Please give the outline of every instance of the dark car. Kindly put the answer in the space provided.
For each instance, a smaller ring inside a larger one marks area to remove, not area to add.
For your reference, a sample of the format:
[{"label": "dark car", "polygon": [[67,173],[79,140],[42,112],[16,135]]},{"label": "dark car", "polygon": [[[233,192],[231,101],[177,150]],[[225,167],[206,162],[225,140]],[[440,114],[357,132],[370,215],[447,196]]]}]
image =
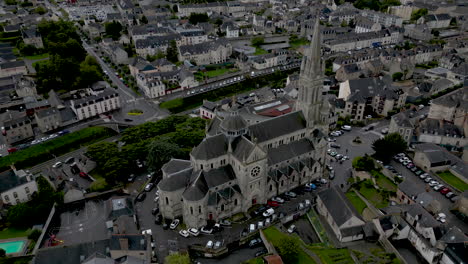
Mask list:
[{"label": "dark car", "polygon": [[164,230],[167,230],[169,228],[169,224],[165,221],[163,221],[163,225],[162,226]]},{"label": "dark car", "polygon": [[133,120],[128,118],[125,118],[124,121],[129,122],[133,122]]},{"label": "dark car", "polygon": [[136,199],[137,201],[141,201],[145,200],[146,196],[146,193],[144,192],[142,193],[140,193],[137,197]]},{"label": "dark car", "polygon": [[269,208],[266,208],[268,207],[263,206],[259,208],[252,213],[256,216],[260,215]]},{"label": "dark car", "polygon": [[262,240],[259,238],[258,238],[251,240],[249,243],[249,247],[252,248],[253,248],[261,244]]},{"label": "dark car", "polygon": [[151,212],[153,216],[154,215],[155,215],[159,213],[159,209],[160,208],[156,207],[154,208],[153,208]]},{"label": "dark car", "polygon": [[133,174],[131,174],[128,179],[128,182],[133,182],[135,179],[135,175]]},{"label": "dark car", "polygon": [[162,217],[159,213],[158,216],[157,214],[154,222],[156,223],[154,224],[160,225],[162,222]]},{"label": "dark car", "polygon": [[261,250],[256,252],[255,255],[255,257],[258,257],[264,255],[268,253],[268,252],[265,248]]}]

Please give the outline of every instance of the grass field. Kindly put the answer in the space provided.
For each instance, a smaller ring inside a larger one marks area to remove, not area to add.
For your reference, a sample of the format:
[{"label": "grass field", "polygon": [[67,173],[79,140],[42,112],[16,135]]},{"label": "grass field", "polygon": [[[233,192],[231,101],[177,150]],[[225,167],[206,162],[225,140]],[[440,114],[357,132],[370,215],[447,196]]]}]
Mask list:
[{"label": "grass field", "polygon": [[321,223],[318,216],[315,211],[316,210],[312,209],[308,211],[307,214],[311,222],[311,226],[312,224],[315,229],[317,233],[318,231],[318,236],[320,236],[322,242],[326,244],[329,244],[330,242],[326,232]]},{"label": "grass field", "polygon": [[375,188],[371,187],[371,188],[363,186],[363,187],[360,188],[359,192],[370,202],[376,207],[379,208],[383,208],[387,206],[388,206],[388,200],[385,200],[384,198]]},{"label": "grass field", "polygon": [[[268,241],[269,241],[276,247],[278,246],[281,240],[289,236],[289,235],[286,234],[281,232],[275,227],[268,227],[270,228],[264,229],[264,233]],[[302,264],[311,264],[316,263],[305,251],[301,250],[299,251],[297,263]],[[304,245],[304,243],[301,239],[296,236],[291,236],[298,240],[300,244]]]},{"label": "grass field", "polygon": [[300,47],[300,46],[307,45],[310,43],[307,39],[303,38],[300,38],[293,40],[289,42],[290,45],[292,49],[296,49]]},{"label": "grass field", "polygon": [[468,184],[464,182],[460,179],[454,175],[449,171],[443,171],[445,172],[441,172],[437,173],[439,177],[443,180],[448,184],[462,192],[466,190],[468,190]]},{"label": "grass field", "polygon": [[366,207],[367,207],[363,200],[361,199],[360,199],[354,191],[350,191],[346,193],[346,197],[350,200],[351,203],[356,209],[361,215],[363,211]]},{"label": "grass field", "polygon": [[0,231],[0,239],[6,239],[20,237],[27,237],[31,231],[31,229],[20,229],[8,228],[3,229],[5,230]]},{"label": "grass field", "polygon": [[376,182],[378,186],[389,191],[396,191],[397,189],[397,187],[395,183],[394,183],[388,178],[380,172],[374,171],[370,173],[375,177],[375,175],[379,175],[376,178]]},{"label": "grass field", "polygon": [[34,62],[32,64],[33,69],[34,68],[36,68],[36,65],[40,64],[44,64],[48,63],[48,60],[42,60]]},{"label": "grass field", "polygon": [[252,259],[251,259],[244,262],[241,264],[261,264],[265,263],[262,257],[257,257]]},{"label": "grass field", "polygon": [[25,59],[34,60],[42,59],[50,57],[49,56],[49,54],[47,53],[43,53],[45,54],[41,54],[30,56],[26,56]]},{"label": "grass field", "polygon": [[95,170],[93,170],[88,173],[97,181],[92,182],[89,188],[90,191],[93,192],[101,192],[107,190],[109,190],[111,187],[106,181],[100,173]]},{"label": "grass field", "polygon": [[350,253],[348,249],[339,249],[320,246],[310,245],[307,247],[312,251],[319,256],[320,260],[325,264],[344,263],[354,263],[353,259],[351,257]]}]

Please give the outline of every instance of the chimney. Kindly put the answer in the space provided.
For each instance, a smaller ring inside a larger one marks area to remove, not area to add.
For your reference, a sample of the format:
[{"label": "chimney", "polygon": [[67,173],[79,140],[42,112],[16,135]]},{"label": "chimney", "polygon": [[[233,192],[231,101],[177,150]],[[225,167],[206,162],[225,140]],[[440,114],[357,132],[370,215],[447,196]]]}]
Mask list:
[{"label": "chimney", "polygon": [[128,249],[128,239],[126,238],[119,238],[120,250],[122,250],[127,251]]}]

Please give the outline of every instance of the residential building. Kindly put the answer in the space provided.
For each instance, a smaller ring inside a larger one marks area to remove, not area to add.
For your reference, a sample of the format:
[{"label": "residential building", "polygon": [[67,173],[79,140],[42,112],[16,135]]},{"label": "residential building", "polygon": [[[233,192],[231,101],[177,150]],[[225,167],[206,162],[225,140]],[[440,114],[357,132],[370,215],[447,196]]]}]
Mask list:
[{"label": "residential building", "polygon": [[373,21],[365,17],[360,17],[360,16],[356,18],[355,25],[355,32],[358,33],[377,32],[381,30],[382,28],[380,24]]},{"label": "residential building", "polygon": [[167,94],[192,88],[199,85],[195,78],[193,73],[183,68],[180,69],[164,72],[154,71],[142,72],[137,75],[136,79],[138,87],[142,89],[147,97],[151,98],[155,98],[163,96]]},{"label": "residential building", "polygon": [[410,111],[404,111],[392,116],[388,130],[388,133],[399,133],[408,144],[408,145],[411,143],[413,135],[414,130],[414,126],[408,115]]},{"label": "residential building", "polygon": [[59,128],[62,124],[61,115],[59,110],[55,108],[50,108],[46,109],[43,109],[35,112],[34,116],[37,124],[41,132],[45,133]]},{"label": "residential building", "polygon": [[404,36],[413,39],[417,40],[428,41],[433,38],[432,31],[427,25],[428,24],[406,24],[408,25],[404,25]]},{"label": "residential building", "polygon": [[318,20],[314,30],[314,38],[301,67],[301,76],[298,99],[293,112],[273,118],[262,117],[263,121],[248,123],[252,118],[234,108],[230,112],[218,111],[215,118],[208,125],[206,138],[190,152],[190,160],[171,160],[162,167],[163,179],[157,184],[160,195],[159,206],[162,216],[169,219],[182,217],[187,227],[200,227],[206,225],[209,220],[220,220],[241,212],[247,212],[253,205],[266,203],[268,199],[319,177],[323,170],[322,163],[325,158],[326,143],[322,136],[328,133],[328,119],[329,113],[328,104],[323,104],[322,91],[323,85],[319,27]]},{"label": "residential building", "polygon": [[349,80],[340,84],[338,99],[343,99],[345,102],[345,107],[342,115],[347,116],[351,116],[351,119],[358,120],[363,120],[368,115],[377,114],[385,117],[391,110],[401,108],[404,104],[406,100],[406,95],[399,88],[392,86],[391,81],[390,80],[378,78],[369,78]]},{"label": "residential building", "polygon": [[118,65],[123,64],[127,64],[129,61],[128,53],[124,50],[123,46],[114,44],[109,44],[111,45],[106,45],[105,50],[106,52],[109,56],[112,62]]},{"label": "residential building", "polygon": [[208,41],[208,36],[204,31],[203,29],[199,28],[177,28],[176,30],[181,36],[180,46],[181,45],[191,45],[203,43]]},{"label": "residential building", "polygon": [[431,29],[445,28],[449,26],[450,25],[451,17],[447,14],[429,14],[419,18],[417,21],[418,24],[425,24]]},{"label": "residential building", "polygon": [[462,160],[456,156],[452,154],[442,147],[432,143],[423,143],[415,145],[415,155],[413,161],[417,166],[422,168],[427,171],[438,172],[447,170],[457,177],[463,182],[468,183],[468,165]]},{"label": "residential building", "polygon": [[215,113],[217,108],[217,104],[213,102],[205,100],[204,100],[203,104],[200,108],[200,117],[206,119],[212,119],[214,118],[216,114]]},{"label": "residential building", "polygon": [[71,108],[76,115],[79,120],[90,118],[101,114],[106,113],[119,109],[121,106],[120,97],[118,93],[110,89],[106,89],[105,91],[97,95],[91,95],[75,100],[71,100]]},{"label": "residential building", "polygon": [[28,29],[24,29],[21,31],[23,40],[25,45],[31,45],[39,49],[44,48],[42,38],[40,34],[37,30],[36,28],[30,28]]},{"label": "residential building", "polygon": [[0,63],[0,78],[7,77],[15,75],[23,75],[27,74],[27,69],[25,64],[23,60],[18,60],[20,61],[15,61]]},{"label": "residential building", "polygon": [[238,38],[239,36],[239,27],[234,23],[230,21],[222,24],[220,30],[221,28],[221,31],[226,33],[226,38]]},{"label": "residential building", "polygon": [[388,11],[389,11],[390,14],[400,17],[404,20],[410,20],[412,12],[417,10],[418,8],[415,7],[411,5],[400,5],[398,6],[390,6]]},{"label": "residential building", "polygon": [[403,22],[402,18],[397,16],[385,13],[375,11],[366,9],[362,10],[361,10],[360,14],[361,16],[366,17],[370,20],[376,23],[378,23],[385,27],[390,27],[394,26],[398,27],[402,27]]},{"label": "residential building", "polygon": [[316,200],[316,206],[317,210],[326,220],[340,242],[348,242],[363,239],[364,235],[363,226],[364,228],[365,223],[358,212],[356,210],[350,203],[342,191],[338,187],[334,186],[318,193]]},{"label": "residential building", "polygon": [[[135,45],[136,53],[140,56],[145,57],[150,54],[151,56],[155,55],[159,52],[166,52],[168,48],[172,41],[176,41],[177,46],[181,45],[182,37],[178,34],[169,34],[171,35],[155,36],[151,36],[143,39],[139,39],[135,40]],[[204,45],[203,43],[198,45]]]},{"label": "residential building", "polygon": [[222,39],[218,40],[204,43],[193,45],[179,46],[179,60],[182,61],[186,60],[195,62],[198,65],[216,64],[226,62],[232,53],[232,47],[230,43]]},{"label": "residential building", "polygon": [[131,29],[131,36],[135,44],[136,40],[145,39],[149,37],[158,37],[175,34],[174,30],[168,27],[160,27],[156,25],[152,24],[146,24],[148,25],[143,25],[133,26]]},{"label": "residential building", "polygon": [[374,32],[361,33],[359,34],[354,32],[343,34],[338,38],[328,39],[330,40],[325,41],[324,46],[328,48],[332,52],[346,52],[352,50],[378,46],[383,45],[387,45],[399,43],[402,40],[403,36],[399,29],[392,28],[388,29],[384,29],[380,31]]},{"label": "residential building", "polygon": [[38,188],[37,184],[32,175],[22,170],[11,169],[0,173],[0,198],[4,204],[15,205],[29,201],[32,197],[33,193],[37,192]]},{"label": "residential building", "polygon": [[10,145],[16,143],[20,142],[33,137],[34,135],[31,122],[25,112],[16,112],[10,111],[10,112],[3,114],[2,121],[3,119],[2,126],[2,133],[5,139],[6,143]]},{"label": "residential building", "polygon": [[[445,95],[435,99],[433,99],[429,109],[428,118],[447,121],[452,123],[458,127],[463,128],[468,125],[468,87],[464,87]],[[465,135],[468,135],[468,131],[465,131]]]}]

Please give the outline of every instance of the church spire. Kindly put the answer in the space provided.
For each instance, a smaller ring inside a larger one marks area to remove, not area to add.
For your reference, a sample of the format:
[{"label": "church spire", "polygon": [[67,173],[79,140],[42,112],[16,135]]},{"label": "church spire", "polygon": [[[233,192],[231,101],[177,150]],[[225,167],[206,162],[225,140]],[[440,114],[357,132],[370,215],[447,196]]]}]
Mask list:
[{"label": "church spire", "polygon": [[319,16],[317,16],[316,21],[314,27],[312,39],[311,43],[309,47],[305,52],[305,56],[303,60],[303,64],[301,68],[301,75],[305,75],[305,77],[314,78],[314,77],[322,75],[321,58],[321,34],[320,29]]}]

